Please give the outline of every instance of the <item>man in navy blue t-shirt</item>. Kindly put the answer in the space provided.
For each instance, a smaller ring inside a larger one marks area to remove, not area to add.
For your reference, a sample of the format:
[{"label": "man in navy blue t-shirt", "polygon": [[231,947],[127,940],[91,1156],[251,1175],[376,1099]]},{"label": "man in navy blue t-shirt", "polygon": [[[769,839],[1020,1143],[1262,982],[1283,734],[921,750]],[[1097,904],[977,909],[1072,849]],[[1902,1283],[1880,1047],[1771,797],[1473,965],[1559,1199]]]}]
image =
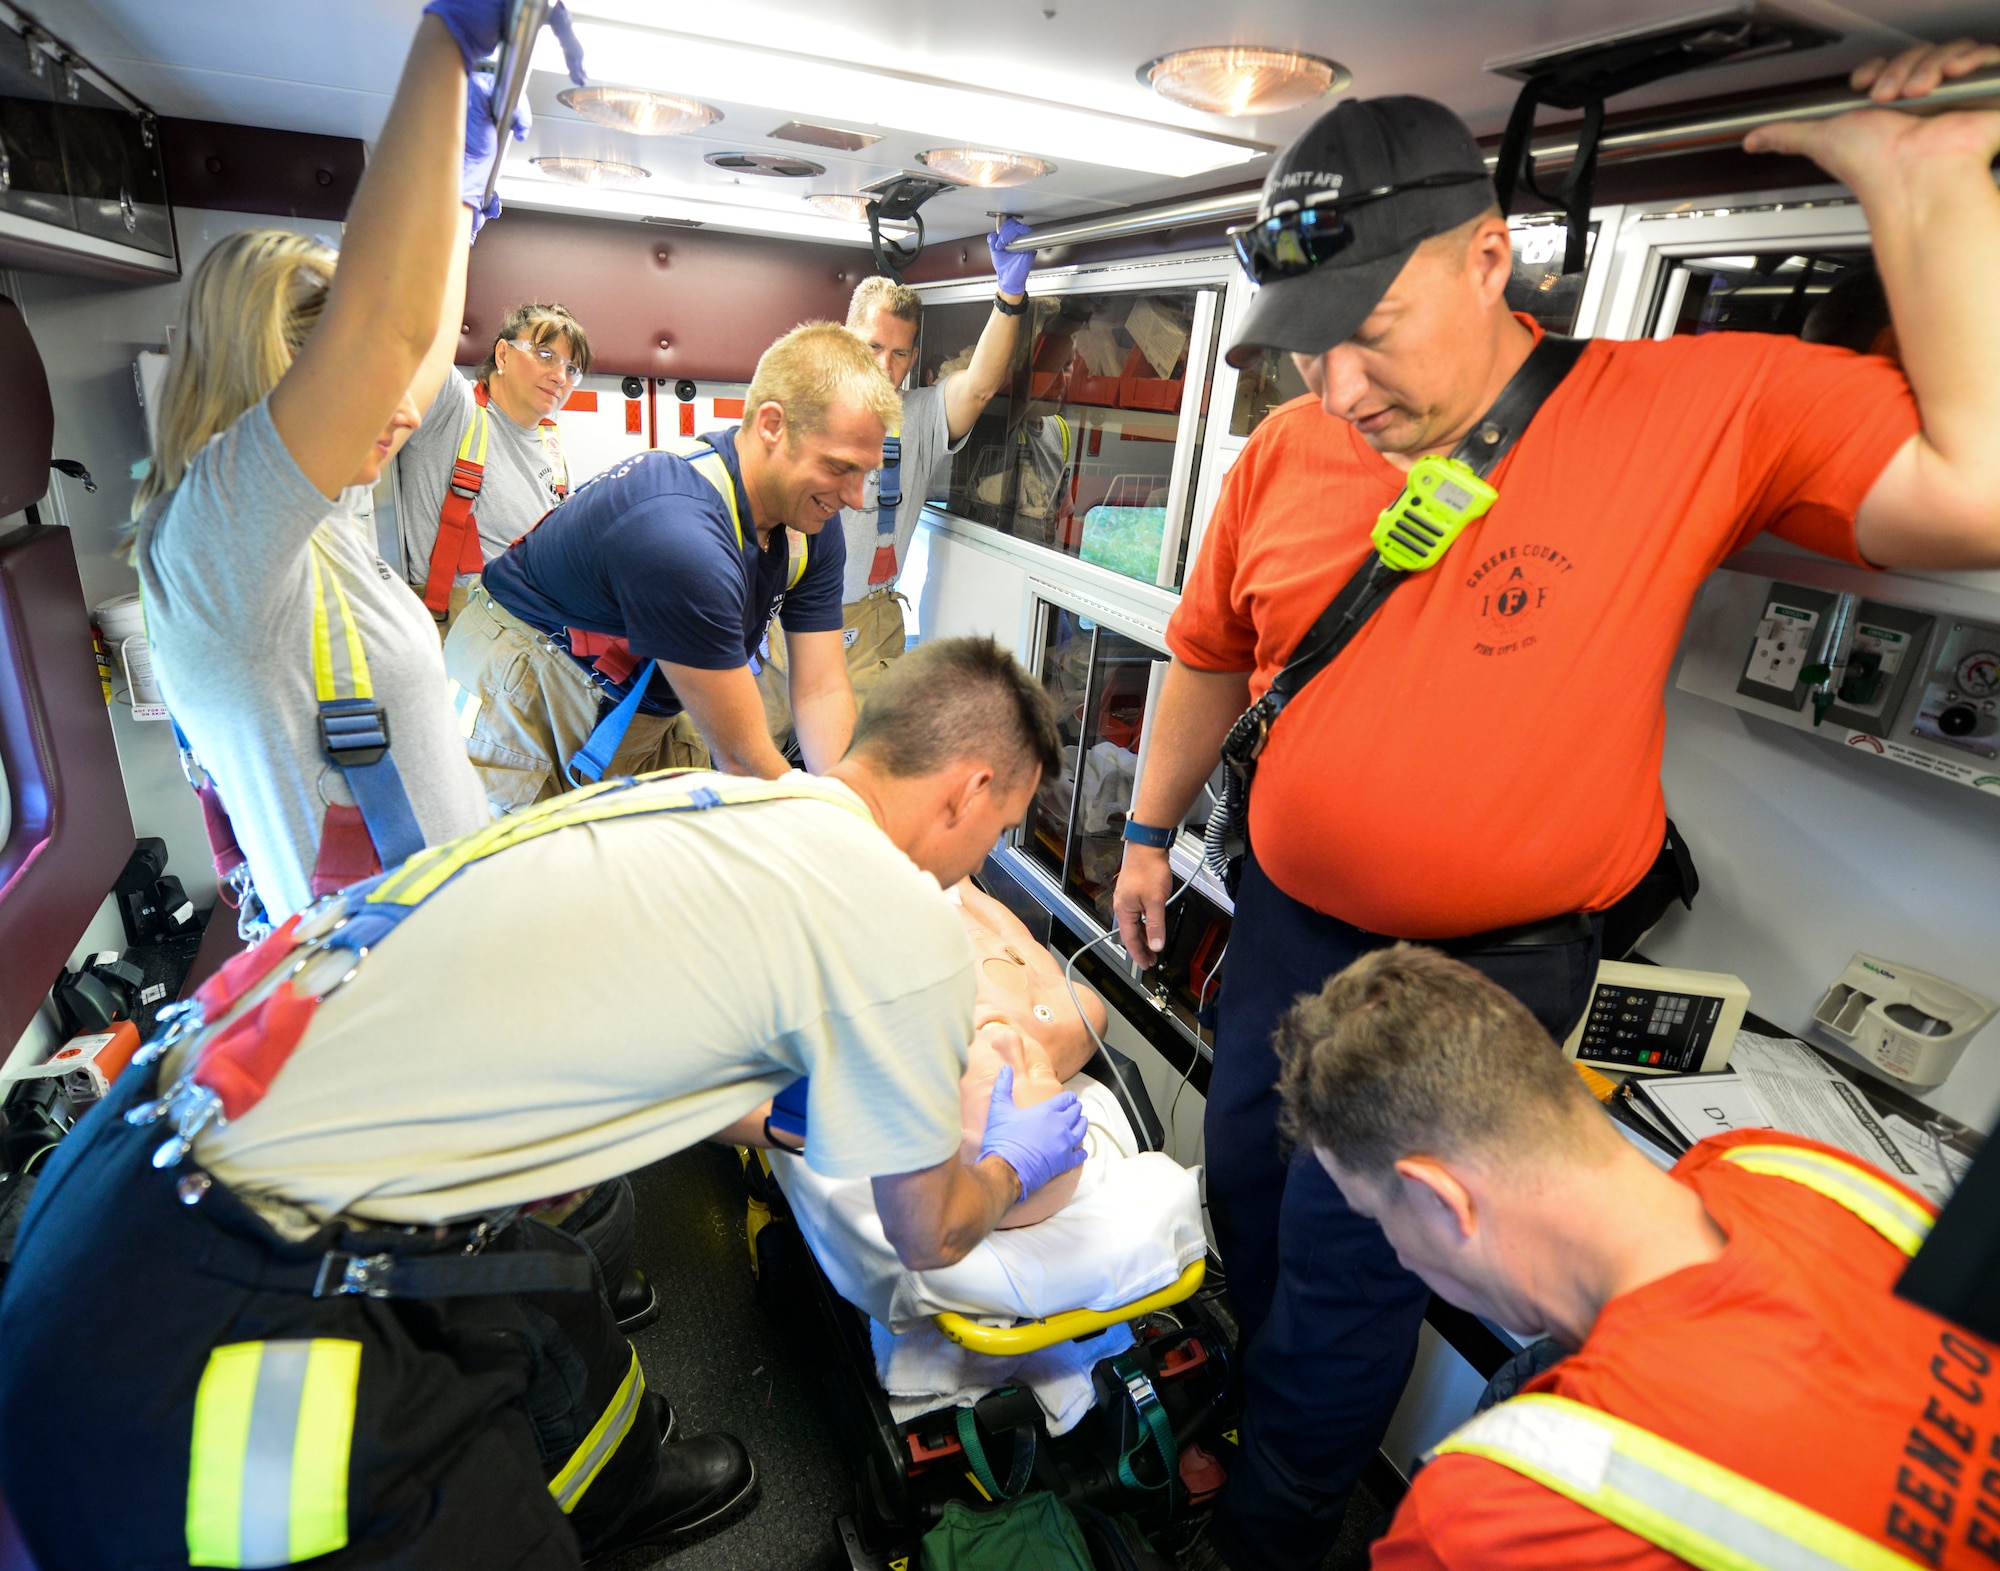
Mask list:
[{"label": "man in navy blue t-shirt", "polygon": [[817,323],[796,328],[764,353],[748,391],[744,424],[670,451],[644,452],[589,481],[493,563],[444,645],[470,753],[496,812],[512,811],[586,779],[670,767],[712,767],[773,778],[789,767],[770,739],[754,674],[755,654],[775,614],[788,643],[790,694],[806,768],[822,772],[845,752],[856,711],[842,650],[843,532],[823,528],[844,507],[856,507],[898,412],[898,397],[861,342],[837,324]]}]

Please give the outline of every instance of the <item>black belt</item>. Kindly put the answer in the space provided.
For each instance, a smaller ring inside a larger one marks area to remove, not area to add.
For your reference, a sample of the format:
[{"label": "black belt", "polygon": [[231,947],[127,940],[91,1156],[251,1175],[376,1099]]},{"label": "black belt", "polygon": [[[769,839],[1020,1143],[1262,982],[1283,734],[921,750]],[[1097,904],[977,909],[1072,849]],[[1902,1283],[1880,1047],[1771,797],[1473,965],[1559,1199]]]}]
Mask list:
[{"label": "black belt", "polygon": [[317,1298],[340,1296],[413,1299],[595,1291],[594,1265],[581,1244],[559,1252],[539,1249],[501,1250],[488,1253],[327,1250],[318,1255],[290,1261],[272,1257],[254,1244],[219,1233],[213,1237],[200,1265],[204,1273],[248,1287],[269,1291],[298,1293]]},{"label": "black belt", "polygon": [[1589,913],[1577,912],[1462,937],[1432,940],[1411,940],[1453,955],[1477,953],[1495,949],[1557,947],[1589,939],[1593,932],[1593,919]]}]

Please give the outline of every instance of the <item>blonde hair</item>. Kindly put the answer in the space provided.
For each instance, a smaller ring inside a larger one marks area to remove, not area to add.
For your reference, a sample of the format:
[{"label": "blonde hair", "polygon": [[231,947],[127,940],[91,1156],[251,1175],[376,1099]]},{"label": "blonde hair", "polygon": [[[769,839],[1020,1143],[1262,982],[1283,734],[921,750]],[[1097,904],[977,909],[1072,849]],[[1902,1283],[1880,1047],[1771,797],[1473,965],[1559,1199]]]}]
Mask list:
[{"label": "blonde hair", "polygon": [[762,405],[775,402],[785,413],[788,447],[796,448],[799,437],[824,431],[835,405],[855,406],[875,416],[889,429],[900,421],[902,400],[860,339],[842,325],[822,321],[805,323],[793,329],[766,350],[758,362],[745,398],[746,417],[751,419]]},{"label": "blonde hair", "polygon": [[538,347],[547,346],[559,338],[568,340],[570,358],[582,373],[588,374],[591,364],[591,352],[587,336],[581,325],[565,306],[551,302],[532,302],[519,305],[510,312],[495,335],[475,378],[478,383],[487,383],[497,368],[497,343],[525,338]]},{"label": "blonde hair", "polygon": [[851,298],[846,320],[847,328],[858,331],[866,327],[875,310],[886,309],[894,318],[913,323],[921,322],[922,300],[916,291],[885,276],[874,275],[865,279],[858,285]]},{"label": "blonde hair", "polygon": [[217,243],[200,262],[190,281],[161,396],[153,458],[132,505],[135,520],[152,501],[173,491],[205,444],[271,393],[320,319],[337,261],[337,253],[322,241],[286,230],[259,229],[238,232]]}]

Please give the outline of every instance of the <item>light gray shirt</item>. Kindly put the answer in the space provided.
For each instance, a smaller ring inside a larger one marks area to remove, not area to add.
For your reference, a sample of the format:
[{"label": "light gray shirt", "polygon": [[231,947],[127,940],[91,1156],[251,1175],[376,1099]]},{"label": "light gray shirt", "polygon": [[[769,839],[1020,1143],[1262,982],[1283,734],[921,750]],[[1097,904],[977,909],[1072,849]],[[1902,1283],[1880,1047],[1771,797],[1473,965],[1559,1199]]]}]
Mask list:
[{"label": "light gray shirt", "polygon": [[313,656],[312,556],[343,594],[363,649],[376,698],[387,711],[394,759],[427,844],[435,844],[483,827],[490,816],[450,701],[435,621],[376,551],[369,522],[354,515],[366,489],[349,488],[332,504],[314,488],[285,448],[264,401],[246,413],[197,455],[178,488],[149,507],[137,526],[137,556],[154,665],[168,705],[221,794],[259,895],[275,922],[307,906],[326,806],[353,802],[344,779],[321,750]]},{"label": "light gray shirt", "polygon": [[[489,562],[535,525],[559,501],[555,486],[568,484],[559,435],[552,429],[519,426],[494,403],[489,403],[487,448],[481,489],[474,508],[483,559]],[[438,534],[439,518],[461,442],[478,413],[472,384],[464,373],[447,374],[419,429],[411,435],[397,459],[397,515],[406,575],[420,593],[428,578],[430,558]]]},{"label": "light gray shirt", "polygon": [[[932,480],[945,460],[963,447],[971,432],[956,442],[950,441],[944,396],[947,378],[934,385],[905,391],[902,402],[900,477],[902,500],[895,521],[896,566],[899,574],[911,539],[920,520]],[[851,604],[866,597],[877,547],[879,471],[869,473],[865,483],[866,506],[860,510],[843,510],[841,516],[847,549],[843,604]]]},{"label": "light gray shirt", "polygon": [[[873,823],[859,798],[833,780],[810,785],[819,798],[623,817],[530,838],[467,868],[369,952],[352,981],[326,1000],[268,1093],[252,1110],[203,1132],[196,1159],[237,1194],[301,1207],[317,1221],[343,1212],[395,1224],[434,1224],[576,1190],[653,1163],[725,1127],[802,1075],[809,1075],[810,1166],[832,1178],[921,1171],[960,1150],[960,1093],[977,991],[974,951],[954,905]],[[635,796],[679,797],[700,776],[639,784]]]}]

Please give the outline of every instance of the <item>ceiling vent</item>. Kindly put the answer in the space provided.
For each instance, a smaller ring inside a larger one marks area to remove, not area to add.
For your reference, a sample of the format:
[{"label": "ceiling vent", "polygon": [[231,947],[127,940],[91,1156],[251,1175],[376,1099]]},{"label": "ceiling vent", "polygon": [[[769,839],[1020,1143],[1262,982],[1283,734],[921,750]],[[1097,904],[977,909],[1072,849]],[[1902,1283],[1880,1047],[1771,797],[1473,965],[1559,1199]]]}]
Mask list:
[{"label": "ceiling vent", "polygon": [[802,159],[779,154],[734,152],[708,154],[704,161],[711,166],[733,173],[792,179],[815,177],[825,172],[823,165]]},{"label": "ceiling vent", "polygon": [[771,139],[790,141],[843,152],[859,151],[882,140],[882,136],[793,120],[769,132]]}]

